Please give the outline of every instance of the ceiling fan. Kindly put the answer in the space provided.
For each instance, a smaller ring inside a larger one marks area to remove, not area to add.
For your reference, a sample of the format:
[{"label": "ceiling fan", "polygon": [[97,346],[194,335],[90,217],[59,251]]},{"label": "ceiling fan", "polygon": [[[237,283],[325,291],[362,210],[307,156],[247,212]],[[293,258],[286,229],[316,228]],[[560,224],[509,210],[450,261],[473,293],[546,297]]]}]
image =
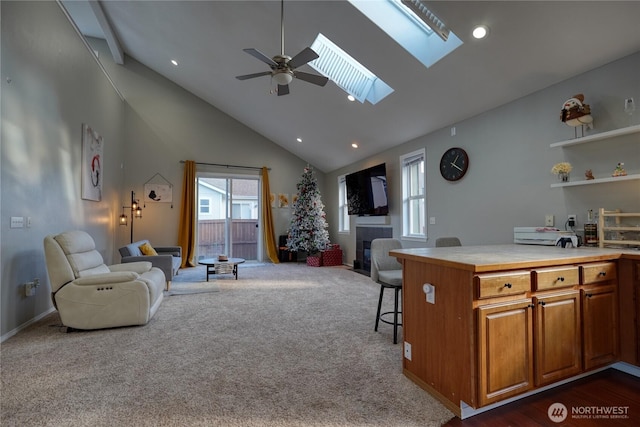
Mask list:
[{"label": "ceiling fan", "polygon": [[295,78],[320,86],[325,86],[329,79],[326,77],[299,71],[296,71],[297,68],[319,57],[319,55],[309,47],[306,48],[292,58],[284,54],[284,0],[281,0],[281,53],[271,58],[268,57],[256,49],[252,48],[242,49],[247,53],[267,64],[272,70],[235,77],[240,80],[245,80],[267,75],[271,75],[272,79],[275,80],[278,86],[277,93],[278,96],[289,94],[289,83]]}]

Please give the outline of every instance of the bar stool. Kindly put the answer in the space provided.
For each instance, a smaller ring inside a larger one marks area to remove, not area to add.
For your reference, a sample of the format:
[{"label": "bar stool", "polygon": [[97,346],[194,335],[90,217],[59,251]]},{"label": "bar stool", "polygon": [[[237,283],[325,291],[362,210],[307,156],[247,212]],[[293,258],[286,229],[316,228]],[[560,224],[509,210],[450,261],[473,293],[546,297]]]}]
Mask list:
[{"label": "bar stool", "polygon": [[[381,321],[394,326],[394,336],[393,343],[397,344],[397,334],[398,326],[402,326],[401,316],[402,312],[400,306],[400,295],[402,288],[402,266],[395,257],[389,255],[389,251],[403,248],[399,240],[391,238],[374,239],[371,243],[371,279],[381,285],[374,330],[378,331],[379,322]],[[394,310],[381,313],[383,297],[385,289],[394,289]],[[393,314],[393,321],[387,320],[383,317]]]}]

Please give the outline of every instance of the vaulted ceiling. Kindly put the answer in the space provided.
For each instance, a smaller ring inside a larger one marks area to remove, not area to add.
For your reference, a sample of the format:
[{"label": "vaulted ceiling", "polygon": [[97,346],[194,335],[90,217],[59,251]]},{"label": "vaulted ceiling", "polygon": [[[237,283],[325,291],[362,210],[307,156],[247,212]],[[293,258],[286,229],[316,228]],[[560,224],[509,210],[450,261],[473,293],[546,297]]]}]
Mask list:
[{"label": "vaulted ceiling", "polygon": [[[415,138],[445,127],[640,50],[640,1],[427,1],[428,6],[464,42],[462,46],[430,68],[426,68],[346,1],[284,1],[285,53],[292,56],[311,44],[320,31],[395,89],[393,93],[376,105],[348,101],[345,93],[331,81],[323,88],[296,79],[291,83],[289,96],[275,96],[270,76],[240,82],[235,76],[268,70],[266,65],[241,50],[245,48],[255,48],[270,57],[280,53],[280,3],[276,1],[62,1],[83,34],[103,39],[109,28],[126,61],[132,57],[323,171],[330,172]],[[489,38],[474,41],[470,32],[478,23],[490,27]],[[560,109],[564,100],[574,94],[568,92],[550,107]],[[105,15],[101,26],[96,16],[96,8]],[[306,65],[299,70],[316,73]],[[172,65],[170,59],[178,60],[179,66]]]}]

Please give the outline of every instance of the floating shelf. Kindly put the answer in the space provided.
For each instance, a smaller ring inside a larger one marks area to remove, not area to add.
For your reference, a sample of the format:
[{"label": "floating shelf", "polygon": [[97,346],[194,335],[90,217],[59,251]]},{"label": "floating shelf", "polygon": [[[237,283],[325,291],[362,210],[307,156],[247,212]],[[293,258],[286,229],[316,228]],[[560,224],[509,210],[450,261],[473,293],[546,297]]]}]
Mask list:
[{"label": "floating shelf", "polygon": [[631,134],[636,133],[640,133],[640,125],[635,125],[633,126],[627,127],[613,130],[578,138],[552,143],[550,145],[551,148],[564,147],[586,143]]},{"label": "floating shelf", "polygon": [[635,180],[640,180],[640,174],[632,174],[630,175],[615,177],[602,178],[590,180],[572,181],[566,182],[562,182],[551,184],[551,188],[565,187],[587,185],[624,181]]}]

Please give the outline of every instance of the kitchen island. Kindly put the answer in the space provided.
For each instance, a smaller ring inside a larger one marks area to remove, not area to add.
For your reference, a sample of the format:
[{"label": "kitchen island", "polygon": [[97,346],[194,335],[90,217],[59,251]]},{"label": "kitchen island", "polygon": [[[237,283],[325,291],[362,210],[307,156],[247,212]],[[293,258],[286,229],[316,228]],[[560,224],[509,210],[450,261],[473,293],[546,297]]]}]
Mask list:
[{"label": "kitchen island", "polygon": [[636,310],[636,293],[640,287],[640,251],[629,249],[569,248],[528,245],[493,245],[460,247],[403,249],[390,252],[403,264],[403,292],[404,374],[441,401],[461,419],[510,400],[563,383],[622,361],[632,365],[638,365]]}]

